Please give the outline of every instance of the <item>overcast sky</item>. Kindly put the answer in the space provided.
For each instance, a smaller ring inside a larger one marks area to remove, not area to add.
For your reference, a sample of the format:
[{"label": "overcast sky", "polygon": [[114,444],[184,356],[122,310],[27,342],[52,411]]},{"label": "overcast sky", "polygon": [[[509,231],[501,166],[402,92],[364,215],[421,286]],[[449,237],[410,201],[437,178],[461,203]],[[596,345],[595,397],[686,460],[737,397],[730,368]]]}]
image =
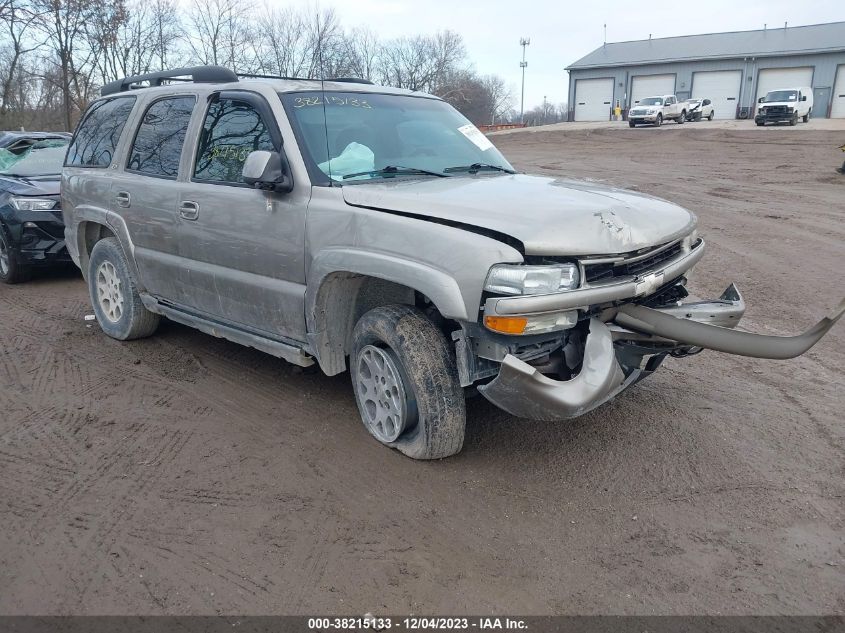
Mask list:
[{"label": "overcast sky", "polygon": [[691,2],[652,0],[590,0],[575,3],[564,0],[488,0],[321,0],[320,7],[334,6],[346,26],[368,25],[385,38],[450,29],[462,34],[470,58],[479,72],[500,74],[514,90],[515,108],[519,108],[521,37],[528,37],[525,108],[541,104],[545,95],[553,103],[566,102],[568,79],[565,67],[601,45],[603,41],[603,24],[607,24],[607,42],[632,40],[682,35],[762,28],[765,22],[769,28],[782,26],[786,20],[792,26],[845,20],[845,0],[700,0]]}]

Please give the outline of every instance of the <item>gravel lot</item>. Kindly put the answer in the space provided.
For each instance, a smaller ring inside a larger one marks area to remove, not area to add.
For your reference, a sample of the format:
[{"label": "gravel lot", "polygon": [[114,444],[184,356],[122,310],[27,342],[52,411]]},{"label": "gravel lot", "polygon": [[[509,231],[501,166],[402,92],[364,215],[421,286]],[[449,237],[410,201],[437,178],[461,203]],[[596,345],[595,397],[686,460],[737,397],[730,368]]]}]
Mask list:
[{"label": "gravel lot", "polygon": [[[359,421],[347,375],[329,378],[174,324],[165,324],[155,338],[122,345],[82,319],[90,311],[85,286],[76,273],[64,271],[0,291],[0,614],[215,614],[408,613],[845,614],[845,431],[843,427],[845,328],[842,323],[806,356],[790,362],[760,361],[706,352],[694,358],[668,361],[659,373],[613,402],[570,424],[515,420],[478,398],[471,402],[465,452],[440,463],[417,463],[376,444]],[[698,212],[709,251],[691,282],[696,294],[715,297],[734,280],[750,305],[745,328],[783,335],[805,328],[845,297],[845,176],[837,176],[845,130],[817,125],[759,130],[745,122],[731,126],[702,123],[630,130],[620,125],[576,126],[495,136],[494,140],[521,170],[606,180],[675,201]]]}]

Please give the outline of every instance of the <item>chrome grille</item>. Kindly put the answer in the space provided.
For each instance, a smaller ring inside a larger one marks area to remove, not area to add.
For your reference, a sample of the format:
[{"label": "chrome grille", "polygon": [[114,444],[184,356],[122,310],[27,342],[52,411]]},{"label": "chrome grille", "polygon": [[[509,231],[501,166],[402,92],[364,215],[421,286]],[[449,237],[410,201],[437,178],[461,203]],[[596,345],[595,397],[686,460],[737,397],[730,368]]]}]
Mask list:
[{"label": "chrome grille", "polygon": [[682,253],[682,241],[677,241],[672,243],[664,244],[644,252],[632,253],[625,255],[614,261],[609,261],[605,258],[595,262],[588,260],[581,260],[584,267],[584,282],[591,283],[621,277],[635,276],[647,271],[656,270],[663,264],[675,258]]}]

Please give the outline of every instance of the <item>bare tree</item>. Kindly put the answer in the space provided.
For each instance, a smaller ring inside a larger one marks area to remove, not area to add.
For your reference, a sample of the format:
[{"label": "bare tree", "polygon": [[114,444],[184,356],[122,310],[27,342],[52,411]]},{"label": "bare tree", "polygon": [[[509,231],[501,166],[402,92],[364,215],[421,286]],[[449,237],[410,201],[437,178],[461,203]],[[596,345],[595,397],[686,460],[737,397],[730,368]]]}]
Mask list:
[{"label": "bare tree", "polygon": [[375,32],[367,27],[357,27],[345,36],[345,56],[348,61],[349,71],[352,76],[372,81],[375,77],[379,58],[382,53],[382,46]]},{"label": "bare tree", "polygon": [[0,5],[0,18],[4,31],[4,41],[8,36],[8,43],[4,43],[0,49],[0,79],[2,83],[2,93],[0,97],[0,117],[5,121],[11,108],[21,111],[26,107],[21,97],[21,90],[26,82],[22,61],[26,55],[38,49],[42,42],[28,38],[38,16],[30,5],[21,0],[4,0]]},{"label": "bare tree", "polygon": [[250,19],[251,7],[237,0],[194,0],[187,18],[188,25],[190,29],[186,39],[193,61],[202,64],[220,65],[228,67],[237,72],[251,72],[256,68],[255,51],[253,44],[253,23]]},{"label": "bare tree", "polygon": [[86,46],[86,27],[99,16],[113,13],[114,4],[121,0],[33,0],[33,6],[39,17],[38,24],[46,40],[45,44],[57,63],[60,71],[58,77],[63,103],[65,129],[71,129],[75,112],[84,109],[91,95],[92,85],[91,68],[93,59],[96,53]]}]

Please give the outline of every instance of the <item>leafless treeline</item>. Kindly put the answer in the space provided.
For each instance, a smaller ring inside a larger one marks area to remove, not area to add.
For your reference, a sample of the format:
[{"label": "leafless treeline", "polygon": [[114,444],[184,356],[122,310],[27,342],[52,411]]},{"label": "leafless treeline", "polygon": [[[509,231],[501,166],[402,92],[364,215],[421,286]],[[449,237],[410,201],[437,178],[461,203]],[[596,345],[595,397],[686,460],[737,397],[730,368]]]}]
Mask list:
[{"label": "leafless treeline", "polygon": [[218,64],[239,72],[315,78],[324,77],[358,77],[393,86],[430,92],[443,96],[477,124],[505,118],[511,111],[513,97],[500,76],[479,76],[471,67],[460,35],[451,31],[382,41],[370,27],[349,28],[342,24],[333,9],[262,6],[245,7],[241,0],[198,0],[182,11],[175,0],[0,0],[0,129],[71,129],[78,117],[103,83],[117,78],[185,65]]}]

